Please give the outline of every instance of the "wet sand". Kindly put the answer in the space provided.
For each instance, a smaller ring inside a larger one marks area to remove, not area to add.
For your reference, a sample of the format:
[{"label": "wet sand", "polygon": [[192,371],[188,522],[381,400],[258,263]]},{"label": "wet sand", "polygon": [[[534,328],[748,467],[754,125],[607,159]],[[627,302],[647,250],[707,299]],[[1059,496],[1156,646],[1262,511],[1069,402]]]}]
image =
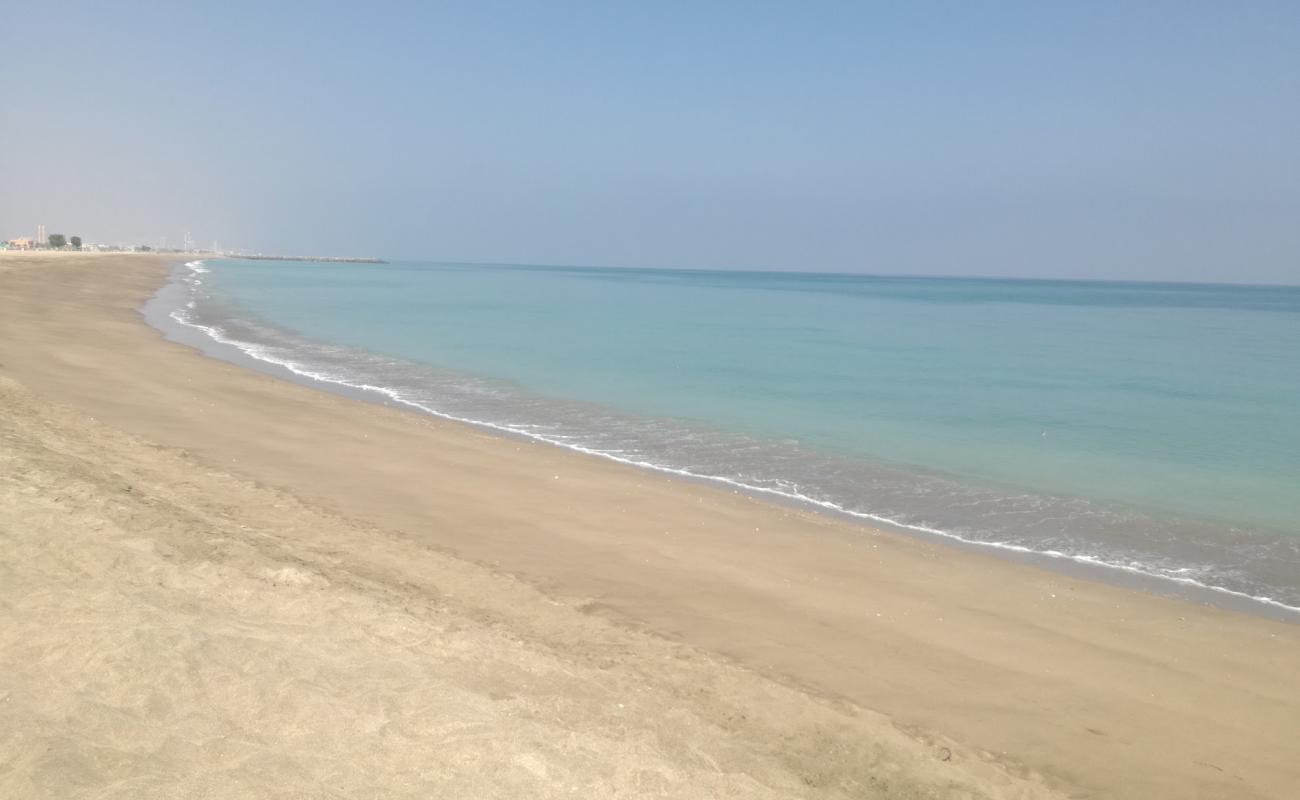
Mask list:
[{"label": "wet sand", "polygon": [[1089,582],[997,558],[943,547],[403,411],[348,399],[206,358],[144,326],[136,309],[164,282],[169,260],[150,256],[30,257],[8,254],[0,258],[0,392],[3,403],[0,614],[0,795],[173,796],[202,787],[221,796],[325,795],[446,796],[861,796],[1292,797],[1300,786],[1300,627]]}]

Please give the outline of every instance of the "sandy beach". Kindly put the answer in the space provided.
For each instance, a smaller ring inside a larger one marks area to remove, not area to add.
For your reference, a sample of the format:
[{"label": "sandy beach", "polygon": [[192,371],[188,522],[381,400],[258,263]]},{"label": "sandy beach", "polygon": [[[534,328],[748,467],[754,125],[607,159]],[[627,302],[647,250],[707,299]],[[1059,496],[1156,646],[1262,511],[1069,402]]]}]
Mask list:
[{"label": "sandy beach", "polygon": [[0,255],[0,795],[5,797],[921,797],[1291,798],[1300,793],[1300,625],[1167,599],[901,536],[323,391],[205,357],[146,326],[137,310],[164,282],[174,257]]}]

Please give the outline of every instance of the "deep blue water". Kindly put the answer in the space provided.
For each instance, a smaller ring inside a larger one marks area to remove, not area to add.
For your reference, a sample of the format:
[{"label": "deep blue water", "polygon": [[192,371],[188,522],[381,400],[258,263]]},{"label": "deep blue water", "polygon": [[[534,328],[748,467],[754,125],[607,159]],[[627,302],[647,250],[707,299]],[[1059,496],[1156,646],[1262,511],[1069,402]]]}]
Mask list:
[{"label": "deep blue water", "polygon": [[720,479],[964,540],[1100,563],[1300,607],[1300,287],[1278,287],[877,277],[837,275],[400,263],[378,265],[210,260],[180,276],[187,296],[173,316],[253,355],[335,383],[364,386],[433,412],[484,423],[624,460]]}]

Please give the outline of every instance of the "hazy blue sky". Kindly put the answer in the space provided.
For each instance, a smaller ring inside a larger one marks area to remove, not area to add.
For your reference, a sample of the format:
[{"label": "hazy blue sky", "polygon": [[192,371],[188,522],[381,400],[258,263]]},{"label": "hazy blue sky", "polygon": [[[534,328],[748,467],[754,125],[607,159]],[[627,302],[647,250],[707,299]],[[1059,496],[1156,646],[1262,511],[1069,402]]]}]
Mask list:
[{"label": "hazy blue sky", "polygon": [[9,6],[0,58],[0,236],[28,235],[38,223],[89,239],[178,240],[187,229],[202,243],[281,251],[509,262],[1300,282],[1300,2],[1048,3],[585,3],[240,3],[217,3],[45,3]]}]

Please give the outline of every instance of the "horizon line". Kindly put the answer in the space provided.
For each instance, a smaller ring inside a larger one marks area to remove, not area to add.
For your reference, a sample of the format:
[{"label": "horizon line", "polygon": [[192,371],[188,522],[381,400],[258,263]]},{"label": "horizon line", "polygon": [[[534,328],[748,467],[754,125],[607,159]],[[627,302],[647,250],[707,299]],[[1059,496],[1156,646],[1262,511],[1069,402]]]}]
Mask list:
[{"label": "horizon line", "polygon": [[[840,270],[798,270],[789,268],[646,266],[626,266],[603,264],[526,263],[522,262],[425,259],[385,257],[388,263],[418,263],[491,267],[604,270],[637,270],[667,272],[754,274],[782,274],[810,276],[950,280],[1004,281],[1031,281],[1047,283],[1106,283],[1184,286],[1227,286],[1245,288],[1261,288],[1300,289],[1300,280],[1294,283],[1266,283],[1220,280],[1177,280],[1121,278],[1061,277],[1039,277],[1008,275],[964,275],[941,273],[917,273],[859,272]],[[225,257],[240,258],[236,254]]]}]

